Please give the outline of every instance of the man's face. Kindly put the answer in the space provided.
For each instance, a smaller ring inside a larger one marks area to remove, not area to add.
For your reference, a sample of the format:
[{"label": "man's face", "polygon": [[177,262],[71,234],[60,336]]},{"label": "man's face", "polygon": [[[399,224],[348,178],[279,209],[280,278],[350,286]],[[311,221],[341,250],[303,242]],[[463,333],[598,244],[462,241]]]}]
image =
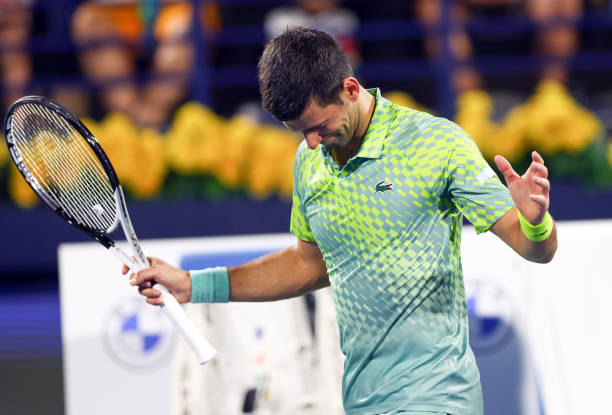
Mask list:
[{"label": "man's face", "polygon": [[343,100],[343,104],[334,103],[323,107],[318,104],[312,98],[300,117],[283,123],[291,130],[302,133],[309,148],[314,150],[320,143],[331,149],[345,147],[351,140],[355,134],[356,122],[356,107],[353,102],[342,98],[342,92],[340,96]]}]

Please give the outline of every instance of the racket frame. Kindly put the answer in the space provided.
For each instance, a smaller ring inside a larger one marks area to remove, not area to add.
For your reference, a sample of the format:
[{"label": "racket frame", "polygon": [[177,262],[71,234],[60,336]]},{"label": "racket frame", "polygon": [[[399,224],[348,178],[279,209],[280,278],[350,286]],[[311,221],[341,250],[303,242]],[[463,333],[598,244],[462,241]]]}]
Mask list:
[{"label": "racket frame", "polygon": [[[150,267],[149,261],[142,250],[130,219],[123,191],[115,171],[108,157],[95,137],[79,119],[67,109],[45,97],[37,96],[26,96],[16,101],[9,107],[4,123],[5,136],[11,158],[26,181],[39,197],[57,214],[65,221],[87,234],[105,247],[123,263],[134,272]],[[82,225],[75,220],[47,194],[36,178],[29,170],[15,142],[11,124],[16,108],[27,104],[41,105],[57,113],[75,129],[85,140],[97,158],[108,177],[115,200],[116,210],[113,224],[107,229],[103,231],[97,231]],[[180,305],[171,293],[160,284],[154,283],[153,287],[161,291],[164,303],[161,307],[172,322],[177,330],[194,352],[200,364],[204,364],[216,354],[216,350],[212,347],[186,315]],[[121,223],[125,236],[137,260],[133,259],[115,245],[114,241],[106,235],[116,228],[119,223]]]},{"label": "racket frame", "polygon": [[[122,190],[117,175],[108,157],[97,140],[84,124],[69,111],[60,105],[44,97],[38,96],[26,96],[13,103],[8,109],[4,124],[5,136],[8,147],[9,153],[19,171],[38,196],[58,215],[67,222],[84,232],[107,248],[115,244],[107,235],[115,229],[120,220],[119,210],[131,225]],[[24,159],[15,143],[12,131],[11,123],[16,109],[25,104],[34,104],[43,106],[57,113],[71,125],[84,139],[96,156],[108,178],[116,200],[117,209],[114,224],[105,231],[95,231],[77,222],[60,206],[48,194],[29,170],[25,163]]]}]

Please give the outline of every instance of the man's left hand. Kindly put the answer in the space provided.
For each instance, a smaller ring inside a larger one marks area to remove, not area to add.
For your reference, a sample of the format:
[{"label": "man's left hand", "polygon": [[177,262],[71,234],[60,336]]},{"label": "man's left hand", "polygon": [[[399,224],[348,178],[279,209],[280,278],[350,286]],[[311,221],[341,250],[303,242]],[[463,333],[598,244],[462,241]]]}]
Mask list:
[{"label": "man's left hand", "polygon": [[550,183],[547,178],[548,176],[548,170],[544,163],[543,158],[535,151],[533,151],[531,164],[523,176],[519,176],[514,170],[511,165],[504,157],[499,155],[495,156],[494,161],[504,177],[513,201],[528,222],[534,225],[539,224],[543,219],[549,208],[550,201],[549,199]]}]

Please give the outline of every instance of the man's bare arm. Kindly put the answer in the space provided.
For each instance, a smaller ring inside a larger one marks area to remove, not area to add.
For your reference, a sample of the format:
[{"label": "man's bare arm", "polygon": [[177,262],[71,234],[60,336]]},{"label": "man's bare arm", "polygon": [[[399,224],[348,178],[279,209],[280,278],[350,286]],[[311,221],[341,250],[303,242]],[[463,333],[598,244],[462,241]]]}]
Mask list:
[{"label": "man's bare arm", "polygon": [[491,231],[501,239],[509,246],[524,258],[530,261],[540,263],[547,263],[551,261],[557,249],[556,223],[553,227],[553,230],[548,238],[539,242],[535,242],[527,239],[521,230],[516,207],[514,207],[503,216],[492,226]]},{"label": "man's bare arm", "polygon": [[[265,255],[242,265],[228,268],[230,288],[230,301],[271,301],[298,296],[329,285],[329,281],[325,264],[320,250],[316,244],[299,240],[297,244],[284,250]],[[181,303],[191,302],[192,284],[190,273],[175,267],[157,258],[149,258],[151,267],[139,272],[131,278],[131,285],[138,285],[140,294],[146,297],[147,302],[154,305],[162,304],[160,291],[151,287],[153,279],[167,288],[176,298]],[[128,268],[124,266],[123,270],[124,274],[128,272]]]},{"label": "man's bare arm", "polygon": [[306,242],[298,239],[298,244],[282,251],[271,253],[239,266],[229,268],[230,284],[230,301],[270,301],[299,296],[311,291],[330,285],[325,264],[318,246],[314,243]]}]

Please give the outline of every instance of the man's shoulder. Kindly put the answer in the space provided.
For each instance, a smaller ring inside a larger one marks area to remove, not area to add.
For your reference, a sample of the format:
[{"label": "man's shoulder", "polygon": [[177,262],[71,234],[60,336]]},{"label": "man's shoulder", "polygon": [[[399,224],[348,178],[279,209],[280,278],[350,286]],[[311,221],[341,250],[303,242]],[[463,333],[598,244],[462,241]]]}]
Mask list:
[{"label": "man's shoulder", "polygon": [[454,130],[462,131],[460,127],[453,122],[446,118],[433,115],[427,112],[422,111],[394,104],[396,113],[394,125],[396,128],[412,130],[416,132],[421,131],[441,130],[445,131]]},{"label": "man's shoulder", "polygon": [[303,140],[298,147],[294,160],[294,180],[299,180],[306,172],[317,168],[322,158],[321,149],[317,147],[317,148],[313,150],[309,149],[305,140]]},{"label": "man's shoulder", "polygon": [[389,132],[395,138],[397,144],[404,143],[404,145],[414,145],[423,142],[442,141],[448,144],[452,143],[457,135],[461,135],[466,134],[460,127],[450,120],[421,111],[397,105],[395,107],[396,115]]},{"label": "man's shoulder", "polygon": [[295,163],[303,163],[307,158],[312,157],[314,152],[309,149],[305,140],[302,140],[297,149],[295,157]]}]

